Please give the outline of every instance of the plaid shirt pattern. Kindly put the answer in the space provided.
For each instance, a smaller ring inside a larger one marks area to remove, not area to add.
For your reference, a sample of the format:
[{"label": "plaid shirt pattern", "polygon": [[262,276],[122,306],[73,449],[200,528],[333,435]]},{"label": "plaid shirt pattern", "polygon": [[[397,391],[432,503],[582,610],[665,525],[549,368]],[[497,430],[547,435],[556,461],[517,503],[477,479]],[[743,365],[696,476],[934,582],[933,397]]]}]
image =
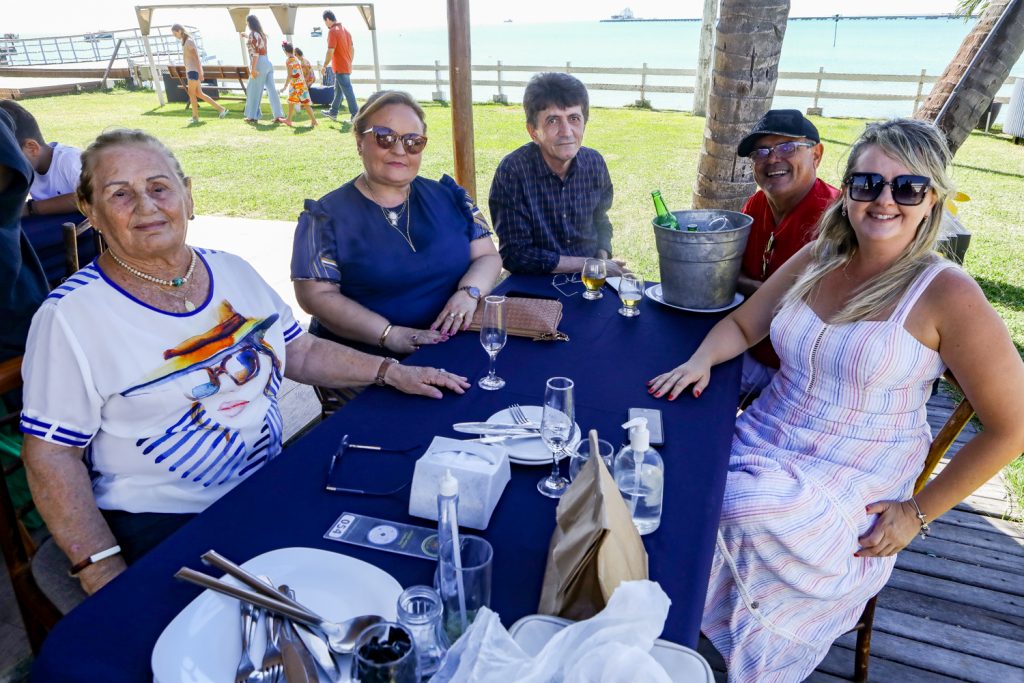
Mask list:
[{"label": "plaid shirt pattern", "polygon": [[606,164],[599,152],[581,146],[563,181],[548,167],[537,144],[530,142],[506,156],[496,169],[489,195],[490,214],[500,243],[500,252],[505,268],[514,273],[549,273],[556,267],[560,256],[594,256],[601,248],[611,254],[612,226],[607,214],[613,200],[613,188]]}]

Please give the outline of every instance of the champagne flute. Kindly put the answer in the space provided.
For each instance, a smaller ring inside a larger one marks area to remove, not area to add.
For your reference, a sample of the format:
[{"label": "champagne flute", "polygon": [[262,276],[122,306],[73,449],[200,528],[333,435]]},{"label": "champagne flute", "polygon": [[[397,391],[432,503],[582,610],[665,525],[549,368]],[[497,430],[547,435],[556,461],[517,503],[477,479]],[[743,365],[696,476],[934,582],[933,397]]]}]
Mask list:
[{"label": "champagne flute", "polygon": [[603,295],[601,289],[605,283],[607,275],[606,265],[604,259],[588,258],[585,262],[581,274],[581,278],[587,290],[583,295],[584,299],[595,300],[601,299]]},{"label": "champagne flute", "polygon": [[543,495],[554,498],[562,497],[570,482],[560,474],[559,455],[569,443],[575,426],[574,413],[573,381],[565,377],[553,377],[546,382],[544,401],[540,432],[543,442],[552,453],[553,466],[550,474],[538,482],[537,488]]},{"label": "champagne flute", "polygon": [[639,301],[644,297],[643,288],[643,281],[633,274],[627,273],[621,276],[618,293],[623,306],[617,310],[619,314],[626,317],[634,317],[640,314],[638,307]]},{"label": "champagne flute", "polygon": [[477,384],[484,390],[497,390],[503,388],[507,382],[495,374],[495,365],[496,357],[507,341],[507,333],[504,306],[505,296],[491,295],[485,298],[480,335],[480,341],[489,358],[489,371],[487,376],[480,379]]}]

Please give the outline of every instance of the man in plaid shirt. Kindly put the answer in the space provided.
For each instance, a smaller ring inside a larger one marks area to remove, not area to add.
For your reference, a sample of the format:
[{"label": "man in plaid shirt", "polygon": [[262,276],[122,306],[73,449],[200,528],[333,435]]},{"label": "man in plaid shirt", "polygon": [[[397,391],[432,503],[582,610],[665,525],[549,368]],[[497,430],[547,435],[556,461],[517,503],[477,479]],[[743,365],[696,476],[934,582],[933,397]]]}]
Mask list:
[{"label": "man in plaid shirt", "polygon": [[589,98],[584,83],[566,73],[538,73],[530,81],[524,93],[527,130],[533,141],[508,154],[496,168],[489,196],[489,206],[505,268],[514,273],[579,273],[587,257],[607,259],[608,276],[621,275],[625,262],[612,258],[612,226],[607,214],[613,200],[613,188],[605,161],[597,151],[581,145],[589,112]]}]

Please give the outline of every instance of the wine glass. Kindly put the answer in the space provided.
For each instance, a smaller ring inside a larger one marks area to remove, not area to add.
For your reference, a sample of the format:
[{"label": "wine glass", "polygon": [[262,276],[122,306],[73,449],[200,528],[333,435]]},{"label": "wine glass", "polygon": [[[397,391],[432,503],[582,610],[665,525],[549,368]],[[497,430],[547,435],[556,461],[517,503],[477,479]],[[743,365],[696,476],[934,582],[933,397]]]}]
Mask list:
[{"label": "wine glass", "polygon": [[505,380],[495,375],[495,365],[496,357],[507,341],[507,333],[504,306],[505,296],[491,295],[485,298],[480,335],[480,341],[489,358],[489,371],[487,376],[480,379],[477,384],[484,390],[497,390],[503,388],[506,384]]},{"label": "wine glass", "polygon": [[605,283],[607,275],[606,265],[604,259],[588,258],[585,262],[581,274],[581,278],[587,290],[583,295],[584,299],[595,300],[601,299],[603,295],[601,289]]},{"label": "wine glass", "polygon": [[560,498],[567,488],[570,482],[560,474],[559,455],[564,450],[571,438],[575,426],[574,413],[573,381],[565,377],[553,377],[546,382],[544,401],[540,432],[543,442],[552,453],[553,464],[551,474],[538,482],[537,488],[543,495],[554,498]]},{"label": "wine glass", "polygon": [[619,314],[626,317],[634,317],[640,314],[638,307],[639,301],[644,297],[643,286],[643,281],[633,274],[626,273],[621,276],[618,293],[623,305],[618,311]]}]

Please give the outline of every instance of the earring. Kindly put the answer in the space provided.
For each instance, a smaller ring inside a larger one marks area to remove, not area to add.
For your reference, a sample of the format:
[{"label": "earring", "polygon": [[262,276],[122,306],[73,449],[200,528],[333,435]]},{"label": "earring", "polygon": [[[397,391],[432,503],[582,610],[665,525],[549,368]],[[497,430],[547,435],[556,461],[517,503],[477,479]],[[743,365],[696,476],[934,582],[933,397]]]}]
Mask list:
[{"label": "earring", "polygon": [[193,213],[191,213],[189,217],[189,220],[194,220],[195,218],[195,214]]},{"label": "earring", "polygon": [[841,210],[841,214],[843,217],[847,217],[847,211],[845,206],[844,204]]}]

